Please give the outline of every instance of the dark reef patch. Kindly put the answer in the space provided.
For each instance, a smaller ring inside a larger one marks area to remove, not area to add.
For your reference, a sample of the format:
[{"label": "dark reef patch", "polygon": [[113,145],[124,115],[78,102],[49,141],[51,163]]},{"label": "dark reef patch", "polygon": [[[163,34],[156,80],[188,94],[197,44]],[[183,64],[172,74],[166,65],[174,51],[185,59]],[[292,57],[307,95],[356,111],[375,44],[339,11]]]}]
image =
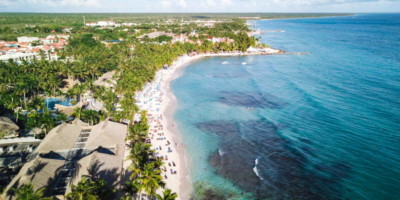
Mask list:
[{"label": "dark reef patch", "polygon": [[[219,145],[219,150],[209,157],[209,161],[219,174],[247,192],[251,192],[257,199],[311,199],[315,200],[324,199],[341,199],[340,192],[334,189],[333,184],[339,184],[341,180],[348,177],[351,169],[347,163],[335,163],[331,165],[321,164],[310,169],[309,162],[304,154],[308,151],[299,151],[297,147],[307,145],[310,141],[299,140],[295,144],[281,136],[278,132],[278,128],[271,122],[265,119],[252,121],[214,121],[197,124],[197,128],[201,129],[202,131],[214,134],[220,137],[221,141]],[[257,169],[258,175],[255,172]]]},{"label": "dark reef patch", "polygon": [[235,193],[237,192],[231,191],[227,191],[215,186],[211,185],[207,185],[205,182],[197,181],[194,185],[194,193],[191,195],[190,200],[222,200],[235,199],[240,196],[243,196],[240,194]]},{"label": "dark reef patch", "polygon": [[226,91],[224,91],[219,93],[218,101],[225,104],[233,106],[239,106],[257,108],[261,108],[278,109],[282,108],[287,104],[278,98],[270,94],[266,93],[255,93],[253,92],[249,93]]}]

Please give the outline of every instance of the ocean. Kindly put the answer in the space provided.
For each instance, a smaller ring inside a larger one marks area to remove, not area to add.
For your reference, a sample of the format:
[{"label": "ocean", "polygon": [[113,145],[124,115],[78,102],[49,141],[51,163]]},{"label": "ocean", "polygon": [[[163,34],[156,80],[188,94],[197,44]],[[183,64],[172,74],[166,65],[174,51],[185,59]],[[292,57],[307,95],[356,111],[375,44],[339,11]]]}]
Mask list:
[{"label": "ocean", "polygon": [[282,55],[205,58],[185,68],[182,75],[171,83],[178,105],[174,115],[179,132],[189,157],[189,171],[194,189],[192,199],[308,199],[395,200],[400,199],[400,14],[362,14],[353,16],[318,18],[250,21],[265,34],[260,35],[260,40],[272,47],[291,52],[309,52],[305,55]]}]

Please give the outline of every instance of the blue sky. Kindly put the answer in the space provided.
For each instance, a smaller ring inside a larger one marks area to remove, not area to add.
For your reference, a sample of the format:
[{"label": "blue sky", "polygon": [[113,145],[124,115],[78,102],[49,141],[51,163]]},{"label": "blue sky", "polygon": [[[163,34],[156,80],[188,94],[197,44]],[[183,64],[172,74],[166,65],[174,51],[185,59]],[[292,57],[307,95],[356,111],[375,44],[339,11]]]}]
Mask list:
[{"label": "blue sky", "polygon": [[0,12],[400,12],[400,0],[0,0]]}]

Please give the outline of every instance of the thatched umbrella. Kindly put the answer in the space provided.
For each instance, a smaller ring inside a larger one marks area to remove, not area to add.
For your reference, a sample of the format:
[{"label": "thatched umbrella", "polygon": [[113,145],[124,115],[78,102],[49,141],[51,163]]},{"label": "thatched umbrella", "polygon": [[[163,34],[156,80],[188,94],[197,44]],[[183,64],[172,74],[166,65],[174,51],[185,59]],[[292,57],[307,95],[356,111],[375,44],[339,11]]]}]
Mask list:
[{"label": "thatched umbrella", "polygon": [[16,134],[19,129],[18,125],[17,125],[10,119],[6,117],[0,117],[0,139],[5,137],[9,137],[16,136]]}]

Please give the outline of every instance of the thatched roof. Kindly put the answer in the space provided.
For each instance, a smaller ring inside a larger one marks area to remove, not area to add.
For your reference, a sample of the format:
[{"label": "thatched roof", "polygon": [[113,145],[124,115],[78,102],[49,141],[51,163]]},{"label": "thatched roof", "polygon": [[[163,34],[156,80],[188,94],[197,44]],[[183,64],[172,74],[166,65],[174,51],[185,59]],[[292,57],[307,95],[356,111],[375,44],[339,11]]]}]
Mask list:
[{"label": "thatched roof", "polygon": [[115,71],[111,71],[106,73],[105,73],[94,82],[95,85],[100,86],[105,86],[107,88],[112,87],[116,84],[116,80],[113,77],[115,73]]},{"label": "thatched roof", "polygon": [[[45,196],[52,196],[56,194],[55,190],[55,186],[60,183],[63,171],[71,160],[77,160],[74,168],[72,177],[68,182],[66,193],[70,192],[70,188],[71,184],[76,185],[83,175],[99,177],[106,180],[110,186],[116,188],[121,187],[120,179],[125,149],[125,139],[127,132],[127,125],[109,121],[104,121],[94,126],[87,126],[79,120],[74,120],[72,124],[62,124],[50,131],[49,133],[35,151],[39,156],[24,165],[18,174],[7,187],[5,194],[6,199],[10,198],[10,188],[17,187],[30,182],[33,184],[35,189],[42,187],[46,188]],[[90,132],[85,140],[83,149],[77,149],[75,144],[82,139],[82,133],[86,131]]]},{"label": "thatched roof", "polygon": [[17,130],[19,130],[19,129],[18,125],[17,125],[10,119],[6,117],[0,116],[0,140],[2,137],[15,136]]},{"label": "thatched roof", "polygon": [[67,92],[70,88],[74,88],[72,87],[80,82],[77,80],[71,79],[73,78],[67,78],[69,79],[65,79],[62,81],[66,83],[65,84],[63,88],[61,89],[63,92]]}]

